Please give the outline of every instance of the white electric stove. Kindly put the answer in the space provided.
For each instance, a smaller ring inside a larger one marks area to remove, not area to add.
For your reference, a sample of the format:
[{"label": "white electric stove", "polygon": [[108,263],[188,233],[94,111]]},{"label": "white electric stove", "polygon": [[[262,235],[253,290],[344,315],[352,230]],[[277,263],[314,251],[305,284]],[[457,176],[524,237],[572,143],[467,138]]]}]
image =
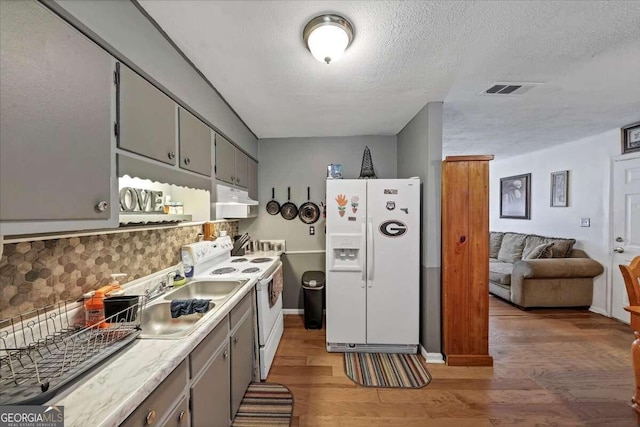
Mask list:
[{"label": "white electric stove", "polygon": [[274,276],[281,267],[281,263],[279,257],[272,256],[266,257],[258,255],[252,255],[231,257],[230,254],[233,244],[229,236],[224,236],[212,241],[206,241],[184,246],[182,250],[183,262],[191,260],[194,271],[193,279],[202,280],[249,279],[257,279],[256,290],[256,302],[258,323],[260,377],[263,381],[267,376],[278,346],[282,336],[284,327],[282,305],[282,293],[271,307],[270,305],[270,290]]}]

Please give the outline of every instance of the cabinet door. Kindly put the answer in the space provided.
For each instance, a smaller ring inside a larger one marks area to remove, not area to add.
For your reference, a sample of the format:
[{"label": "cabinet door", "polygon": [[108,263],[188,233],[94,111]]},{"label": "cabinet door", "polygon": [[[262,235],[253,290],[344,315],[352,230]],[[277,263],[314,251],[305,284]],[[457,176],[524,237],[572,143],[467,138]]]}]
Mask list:
[{"label": "cabinet door", "polygon": [[111,112],[113,84],[113,71],[112,58],[104,51],[59,18],[34,1],[3,2],[0,17],[0,134],[0,221],[65,220],[109,219],[111,210],[104,203],[102,212],[96,208],[99,202],[111,202],[111,147],[113,123]]},{"label": "cabinet door", "polygon": [[234,168],[234,156],[236,149],[232,144],[223,137],[217,134],[215,135],[215,151],[216,173],[216,179],[232,184],[235,184]]},{"label": "cabinet door", "polygon": [[231,411],[232,417],[235,417],[243,397],[252,379],[253,371],[253,338],[252,317],[249,310],[249,313],[231,336]]},{"label": "cabinet door", "polygon": [[193,427],[228,427],[230,423],[229,403],[230,399],[229,358],[229,345],[227,342],[214,358],[209,366],[204,372],[201,377],[194,382],[191,388],[191,404],[192,411],[191,415]]},{"label": "cabinet door", "polygon": [[235,157],[235,184],[240,187],[247,188],[249,184],[248,165],[249,160],[248,156],[241,151],[236,148]]},{"label": "cabinet door", "polygon": [[248,180],[249,178],[248,187],[248,193],[250,198],[254,200],[258,200],[258,163],[252,159],[248,159]]},{"label": "cabinet door", "polygon": [[176,104],[167,96],[147,81],[125,66],[120,63],[119,108],[119,129],[118,146],[123,149],[172,165],[176,164]]},{"label": "cabinet door", "polygon": [[163,427],[186,427],[190,426],[189,409],[189,402],[187,397],[183,397],[183,398],[176,407],[173,411],[162,424]]},{"label": "cabinet door", "polygon": [[212,165],[211,164],[211,133],[210,128],[183,108],[179,108],[179,124],[180,146],[180,167],[187,170],[209,176],[211,176]]}]

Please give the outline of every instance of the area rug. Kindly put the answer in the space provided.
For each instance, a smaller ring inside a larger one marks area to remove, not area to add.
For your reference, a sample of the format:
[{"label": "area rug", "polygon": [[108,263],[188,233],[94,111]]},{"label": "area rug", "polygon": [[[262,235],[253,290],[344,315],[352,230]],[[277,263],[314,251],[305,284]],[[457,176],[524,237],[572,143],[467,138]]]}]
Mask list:
[{"label": "area rug", "polygon": [[231,427],[260,426],[290,426],[293,410],[293,396],[287,387],[279,384],[262,382],[250,384],[244,396]]},{"label": "area rug", "polygon": [[421,388],[425,386],[431,381],[431,377],[419,355],[413,354],[360,353],[344,353],[345,367],[345,373],[351,380],[360,385],[367,387],[412,388]]}]

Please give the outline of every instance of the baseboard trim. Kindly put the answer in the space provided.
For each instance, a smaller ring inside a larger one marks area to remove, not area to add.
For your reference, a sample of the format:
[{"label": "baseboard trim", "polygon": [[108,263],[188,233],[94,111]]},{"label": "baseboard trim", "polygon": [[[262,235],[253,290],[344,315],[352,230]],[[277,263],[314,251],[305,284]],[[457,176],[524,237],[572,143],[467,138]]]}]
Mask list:
[{"label": "baseboard trim", "polygon": [[283,314],[286,315],[299,315],[304,314],[304,309],[283,309]]},{"label": "baseboard trim", "polygon": [[420,352],[420,353],[427,363],[438,364],[445,364],[444,359],[442,354],[440,353],[431,353],[427,352],[425,348],[421,345],[419,346]]},{"label": "baseboard trim", "polygon": [[588,310],[594,313],[602,315],[606,317],[609,317],[606,312],[607,311],[591,306]]},{"label": "baseboard trim", "polygon": [[493,360],[492,356],[488,355],[477,355],[461,354],[459,355],[447,355],[446,362],[447,366],[471,366],[478,367],[482,366],[491,367],[493,366]]}]

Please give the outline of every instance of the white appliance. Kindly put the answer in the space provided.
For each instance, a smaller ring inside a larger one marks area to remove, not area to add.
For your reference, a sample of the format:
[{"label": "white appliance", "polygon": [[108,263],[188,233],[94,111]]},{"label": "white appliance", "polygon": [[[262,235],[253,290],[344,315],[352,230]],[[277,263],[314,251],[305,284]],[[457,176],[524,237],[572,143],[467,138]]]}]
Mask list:
[{"label": "white appliance", "polygon": [[420,204],[420,179],[336,180],[327,180],[326,237],[326,330],[327,352],[371,352],[416,353],[419,340]]},{"label": "white appliance", "polygon": [[274,276],[281,268],[282,264],[278,257],[248,256],[230,257],[230,251],[233,246],[230,236],[224,236],[212,241],[199,242],[183,247],[183,262],[187,257],[193,260],[194,274],[193,278],[199,280],[218,280],[256,278],[256,300],[258,331],[260,376],[262,380],[266,379],[283,333],[284,326],[282,304],[282,292],[272,306],[269,305],[270,289]]},{"label": "white appliance", "polygon": [[258,202],[250,198],[247,191],[237,189],[218,184],[216,187],[216,196],[215,211],[216,219],[231,218],[249,218],[258,216]]}]

